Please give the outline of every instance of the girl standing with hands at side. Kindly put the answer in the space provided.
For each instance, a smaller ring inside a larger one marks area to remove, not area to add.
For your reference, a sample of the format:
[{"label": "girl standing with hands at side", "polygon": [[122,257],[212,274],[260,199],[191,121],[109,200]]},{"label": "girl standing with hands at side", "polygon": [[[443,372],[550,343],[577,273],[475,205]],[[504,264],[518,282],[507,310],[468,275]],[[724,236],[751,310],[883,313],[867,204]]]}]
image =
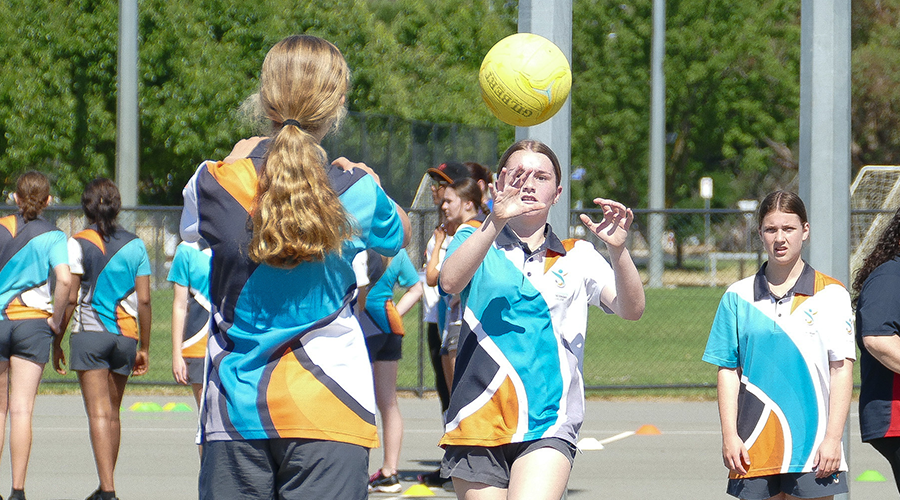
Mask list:
[{"label": "girl standing with hands at side", "polygon": [[[70,367],[77,373],[89,424],[90,437],[100,484],[87,500],[111,500],[116,499],[114,477],[121,437],[120,408],[129,375],[141,376],[148,370],[151,318],[149,258],[143,242],[135,235],[119,227],[116,222],[121,206],[120,194],[115,184],[109,179],[99,178],[88,184],[82,196],[82,208],[90,226],[69,239],[68,250],[73,281],[64,326],[73,317],[75,322],[70,339]],[[54,366],[57,372],[65,374],[61,334],[54,343]]]},{"label": "girl standing with hands at side", "polygon": [[703,360],[718,366],[718,402],[723,440],[722,453],[725,466],[730,470],[727,494],[746,500],[809,498],[831,498],[836,494],[847,492],[846,464],[841,441],[851,399],[855,350],[850,295],[840,282],[814,269],[801,258],[802,246],[811,234],[805,206],[797,194],[779,190],[766,196],[758,208],[758,232],[769,259],[756,274],[731,285],[722,298],[714,320]]},{"label": "girl standing with hands at side", "polygon": [[[20,212],[0,219],[0,304],[2,311],[0,318],[0,449],[2,445],[8,413],[10,422],[10,446],[12,481],[12,492],[7,500],[25,500],[24,488],[32,441],[32,417],[35,399],[44,367],[49,359],[52,337],[63,334],[61,325],[66,308],[71,280],[65,234],[42,217],[41,213],[51,201],[49,180],[42,174],[34,170],[19,176],[13,198]],[[51,295],[50,278],[51,272],[56,278],[55,289]]]},{"label": "girl standing with hands at side", "polygon": [[451,477],[459,499],[558,499],[563,495],[575,455],[575,445],[584,414],[582,365],[589,304],[629,320],[638,320],[644,311],[644,294],[639,274],[624,244],[634,214],[618,202],[602,199],[593,200],[603,208],[603,219],[597,224],[582,214],[582,222],[605,243],[610,253],[609,263],[585,240],[559,239],[547,223],[550,207],[559,200],[561,170],[556,155],[543,143],[527,139],[514,144],[501,156],[492,212],[479,227],[460,226],[439,275],[443,293],[461,293],[463,318],[450,403],[441,444],[445,449],[441,475]]}]

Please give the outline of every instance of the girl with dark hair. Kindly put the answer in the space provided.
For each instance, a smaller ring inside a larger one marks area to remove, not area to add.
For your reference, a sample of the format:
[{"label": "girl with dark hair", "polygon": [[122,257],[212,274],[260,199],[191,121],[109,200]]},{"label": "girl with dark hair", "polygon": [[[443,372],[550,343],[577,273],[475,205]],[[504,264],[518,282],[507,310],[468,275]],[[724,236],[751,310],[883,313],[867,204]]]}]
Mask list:
[{"label": "girl with dark hair", "polygon": [[[116,221],[121,205],[120,194],[115,184],[109,179],[99,178],[88,184],[82,196],[82,208],[90,226],[69,239],[68,248],[73,280],[65,322],[75,319],[70,338],[69,367],[77,373],[88,418],[91,442],[100,484],[87,500],[109,500],[116,499],[114,477],[121,436],[120,411],[124,391],[129,375],[141,376],[148,370],[151,320],[149,257],[143,242],[136,236],[118,226]],[[54,343],[54,366],[57,372],[64,375],[66,359],[60,334]]]},{"label": "girl with dark hair", "polygon": [[[18,213],[0,218],[0,328],[0,449],[3,441],[8,413],[10,422],[10,446],[12,481],[12,492],[9,499],[25,500],[24,488],[32,441],[32,417],[35,399],[44,366],[49,359],[52,338],[62,332],[61,325],[66,308],[71,281],[64,233],[40,216],[51,200],[49,181],[43,174],[31,170],[18,178],[13,198],[19,209]],[[56,278],[55,290],[51,293],[51,275]]]},{"label": "girl with dark hair", "polygon": [[581,370],[589,304],[629,320],[637,320],[643,313],[645,301],[640,277],[624,243],[634,214],[620,203],[599,198],[594,200],[603,210],[603,219],[597,224],[584,214],[580,219],[610,250],[610,262],[603,258],[587,240],[559,239],[547,223],[549,211],[561,194],[559,161],[549,147],[537,141],[527,140],[514,143],[501,158],[492,211],[479,226],[462,225],[457,231],[440,272],[441,293],[460,294],[464,311],[450,403],[441,445],[445,447],[442,475],[452,478],[458,499],[492,499],[509,498],[558,499],[563,495],[574,458],[578,431],[583,421],[584,397]]},{"label": "girl with dark hair", "polygon": [[859,397],[859,414],[862,441],[870,444],[889,461],[897,487],[900,492],[900,413],[898,407],[900,388],[900,210],[898,210],[884,229],[878,241],[857,272],[852,288],[856,295],[856,338],[860,351],[861,387]]},{"label": "girl with dark hair", "polygon": [[758,233],[769,259],[756,274],[731,285],[722,298],[712,326],[703,360],[718,367],[718,402],[723,440],[722,453],[725,466],[730,470],[727,494],[749,500],[807,498],[832,498],[834,494],[847,493],[846,463],[841,441],[849,408],[853,383],[852,369],[855,353],[850,295],[840,282],[810,267],[801,257],[802,246],[811,234],[805,206],[797,194],[777,190],[763,200],[758,209]]},{"label": "girl with dark hair", "polygon": [[349,85],[349,70],[341,52],[327,40],[303,35],[286,37],[269,50],[261,70],[258,104],[271,126],[272,137],[240,141],[225,162],[203,162],[185,188],[181,232],[184,241],[205,240],[212,250],[210,294],[212,311],[200,421],[200,441],[203,446],[199,486],[201,499],[273,498],[367,499],[368,451],[377,444],[373,378],[363,334],[353,311],[357,291],[352,262],[356,254],[370,247],[385,256],[395,256],[409,239],[409,222],[404,212],[384,193],[371,169],[341,158],[330,164],[320,142],[345,113],[345,98]]}]

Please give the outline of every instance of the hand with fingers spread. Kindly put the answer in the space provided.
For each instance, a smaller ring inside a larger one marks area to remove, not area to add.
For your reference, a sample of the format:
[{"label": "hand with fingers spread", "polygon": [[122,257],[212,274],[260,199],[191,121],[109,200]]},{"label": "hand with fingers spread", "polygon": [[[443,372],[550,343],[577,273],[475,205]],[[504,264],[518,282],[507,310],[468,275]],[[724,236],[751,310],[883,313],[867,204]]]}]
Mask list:
[{"label": "hand with fingers spread", "polygon": [[580,218],[586,227],[608,245],[614,247],[621,247],[625,244],[629,228],[634,218],[633,212],[622,204],[616,201],[600,198],[595,198],[594,203],[600,206],[603,212],[603,219],[597,222],[592,221],[590,217],[585,214],[581,214]]},{"label": "hand with fingers spread", "polygon": [[492,210],[494,217],[500,220],[507,220],[517,216],[531,213],[546,208],[547,204],[528,193],[526,186],[529,180],[534,174],[534,169],[519,165],[510,170],[505,167],[500,171],[496,184],[489,185],[494,202]]}]

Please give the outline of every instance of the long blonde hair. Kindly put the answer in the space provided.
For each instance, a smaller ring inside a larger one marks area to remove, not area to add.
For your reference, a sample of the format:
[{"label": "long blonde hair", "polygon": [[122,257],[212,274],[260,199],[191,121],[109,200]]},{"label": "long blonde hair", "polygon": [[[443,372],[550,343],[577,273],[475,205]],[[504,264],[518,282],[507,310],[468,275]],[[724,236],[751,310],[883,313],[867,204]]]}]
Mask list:
[{"label": "long blonde hair", "polygon": [[275,128],[258,184],[258,189],[252,212],[253,234],[248,255],[255,261],[278,267],[290,268],[304,261],[323,260],[328,253],[341,251],[342,243],[353,235],[353,226],[336,193],[331,187],[325,171],[327,154],[317,141],[345,115],[344,97],[349,87],[349,69],[340,51],[328,41],[314,36],[294,35],[281,41],[268,52],[262,67],[259,100],[261,108]]}]

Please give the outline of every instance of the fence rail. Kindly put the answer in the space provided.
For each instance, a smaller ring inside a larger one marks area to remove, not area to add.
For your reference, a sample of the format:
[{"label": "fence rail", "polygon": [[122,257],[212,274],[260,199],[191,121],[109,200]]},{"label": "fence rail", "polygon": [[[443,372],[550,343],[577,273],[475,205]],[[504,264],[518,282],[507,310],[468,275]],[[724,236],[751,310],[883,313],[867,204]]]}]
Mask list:
[{"label": "fence rail", "polygon": [[[700,360],[719,299],[729,284],[754,273],[765,258],[752,219],[739,210],[664,210],[668,228],[665,234],[663,289],[646,289],[647,305],[644,317],[636,322],[627,322],[593,308],[589,320],[583,370],[586,388],[593,390],[620,389],[674,389],[711,387],[715,385],[716,369]],[[171,285],[166,280],[170,263],[179,239],[177,233],[181,207],[141,207],[133,210],[124,210],[120,217],[123,227],[136,233],[146,244],[151,259],[153,297],[153,340],[150,373],[137,382],[153,384],[173,384],[171,373]],[[405,358],[401,360],[399,387],[421,394],[434,388],[434,379],[428,359],[421,314],[416,307],[404,319],[407,333],[404,343]],[[417,267],[423,265],[425,245],[437,221],[435,210],[409,209],[414,234],[407,251]],[[649,252],[644,230],[650,210],[635,210],[635,220],[627,245],[646,284]],[[79,207],[49,207],[44,215],[69,236],[86,227]],[[572,212],[571,235],[592,241],[603,255],[607,254],[603,244],[582,230],[576,215],[593,210]],[[868,221],[874,215],[891,212],[861,210],[852,212],[850,221]],[[47,368],[44,378],[49,382],[75,382],[74,376],[62,377]],[[816,244],[814,226],[809,244]]]}]

